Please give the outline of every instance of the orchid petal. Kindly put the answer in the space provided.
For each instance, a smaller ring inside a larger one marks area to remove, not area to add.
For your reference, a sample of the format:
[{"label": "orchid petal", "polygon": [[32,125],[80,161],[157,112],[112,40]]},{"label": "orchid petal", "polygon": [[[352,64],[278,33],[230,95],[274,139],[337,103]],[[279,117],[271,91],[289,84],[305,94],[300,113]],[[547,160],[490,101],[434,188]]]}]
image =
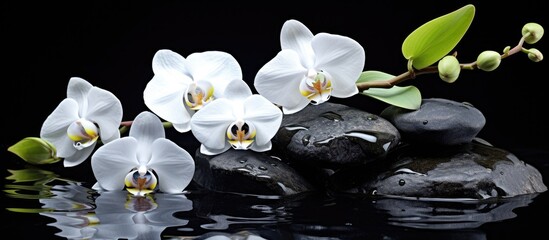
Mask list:
[{"label": "orchid petal", "polygon": [[350,38],[342,36],[324,33],[320,33],[315,36],[311,44],[316,54],[315,69],[322,70],[330,74],[332,78],[332,84],[333,88],[332,92],[332,96],[342,98],[349,97],[358,93],[356,82],[363,70],[365,61],[365,52],[361,45],[354,40]]},{"label": "orchid petal", "polygon": [[106,140],[111,140],[120,136],[119,128],[123,115],[121,103],[115,95],[108,91],[95,87],[93,87],[89,92],[88,96],[89,100],[88,112],[83,117],[95,123],[99,126],[100,136],[103,142],[107,144]]},{"label": "orchid petal", "polygon": [[154,141],[159,138],[165,138],[165,133],[164,128],[160,120],[157,116],[150,112],[144,111],[137,115],[133,122],[129,132],[129,136],[135,138],[138,142],[138,147],[137,158],[140,165],[145,165],[151,158],[152,152],[151,154],[152,148],[151,147]]},{"label": "orchid petal", "polygon": [[242,79],[242,71],[240,66],[236,59],[231,55],[227,53],[219,51],[205,51],[207,52],[193,53],[187,57],[187,65],[190,71],[191,75],[195,82],[204,81],[210,82],[214,87],[214,95],[216,98],[220,98],[225,90],[226,87],[229,82],[234,79]]},{"label": "orchid petal", "polygon": [[230,144],[226,143],[225,143],[222,148],[210,148],[206,146],[203,144],[202,143],[200,147],[200,151],[202,154],[209,155],[215,155],[220,154],[226,151],[231,148]]},{"label": "orchid petal", "polygon": [[78,111],[79,116],[83,116],[83,115],[87,109],[88,101],[88,93],[93,86],[87,81],[81,78],[77,77],[72,77],[69,81],[67,89],[67,98],[70,98],[75,99],[79,106],[79,113]]},{"label": "orchid petal", "polygon": [[73,154],[67,157],[65,157],[63,163],[65,168],[66,167],[73,167],[78,165],[85,161],[91,154],[95,148],[97,142],[94,142],[94,143],[80,150],[76,150]]},{"label": "orchid petal", "polygon": [[280,127],[282,120],[282,114],[281,110],[266,99],[260,95],[253,95],[248,98],[244,103],[244,111],[245,113],[244,120],[252,123],[255,127],[257,131],[257,134],[255,138],[255,144],[262,145],[266,145],[277,132]]},{"label": "orchid petal", "polygon": [[175,193],[182,192],[188,185],[194,176],[195,166],[194,161],[191,155],[185,150],[170,140],[163,138],[155,140],[152,146],[152,158],[147,166],[155,171],[159,177],[159,187],[160,191],[168,193]]},{"label": "orchid petal", "polygon": [[241,79],[235,79],[229,84],[228,85],[223,94],[224,97],[233,100],[244,101],[247,97],[252,96],[252,92],[246,82]]},{"label": "orchid petal", "polygon": [[161,75],[155,75],[151,81],[147,85],[144,91],[144,101],[148,108],[161,118],[173,123],[175,128],[177,124],[176,130],[180,132],[185,132],[190,130],[188,122],[189,122],[192,115],[191,111],[186,106],[183,101],[184,95],[187,91],[189,85],[192,81],[189,77],[182,75],[181,77],[185,79],[184,81],[175,81],[168,77]]},{"label": "orchid petal", "polygon": [[251,150],[258,152],[263,152],[271,150],[272,146],[272,142],[270,141],[265,144],[261,145],[260,146],[257,142],[250,147]]},{"label": "orchid petal", "polygon": [[196,139],[199,141],[209,149],[220,149],[220,147],[225,147],[226,141],[226,132],[229,125],[237,119],[233,114],[233,101],[223,98],[222,98],[214,101],[207,105],[195,114],[191,120],[191,126],[192,132]]},{"label": "orchid petal", "polygon": [[299,88],[300,82],[306,77],[307,71],[299,62],[299,57],[295,51],[289,50],[282,50],[270,61],[259,70],[254,81],[254,85],[259,94],[276,104],[284,107],[284,113],[290,114],[298,111],[308,105],[309,100],[300,93]]},{"label": "orchid petal", "polygon": [[177,79],[182,75],[190,76],[189,72],[186,66],[186,59],[179,54],[173,51],[166,49],[162,49],[157,51],[153,57],[152,64],[152,68],[155,75],[170,75]]},{"label": "orchid petal", "polygon": [[314,58],[315,54],[311,46],[311,42],[313,38],[313,34],[305,25],[298,21],[293,19],[285,22],[282,28],[280,37],[281,47],[283,49],[290,49],[296,51],[300,57],[301,64],[307,68],[313,67],[314,62]]},{"label": "orchid petal", "polygon": [[132,137],[125,137],[113,141],[104,145],[96,150],[91,159],[91,164],[93,172],[100,186],[106,190],[112,191],[113,190],[122,190],[124,187],[124,181],[127,174],[133,168],[138,167],[139,165],[136,155],[138,148],[138,144],[136,139]]},{"label": "orchid petal", "polygon": [[77,150],[73,146],[73,141],[67,136],[67,129],[70,125],[70,124],[79,119],[78,112],[78,103],[73,99],[65,98],[47,118],[43,124],[40,133],[40,137],[48,141],[54,145],[56,149],[58,157],[64,158],[73,155]]}]

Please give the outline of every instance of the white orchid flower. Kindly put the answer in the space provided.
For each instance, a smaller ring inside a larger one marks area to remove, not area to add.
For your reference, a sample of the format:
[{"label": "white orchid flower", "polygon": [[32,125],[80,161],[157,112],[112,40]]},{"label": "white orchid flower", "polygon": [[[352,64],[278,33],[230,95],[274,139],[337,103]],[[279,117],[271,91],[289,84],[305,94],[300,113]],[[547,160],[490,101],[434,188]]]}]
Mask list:
[{"label": "white orchid flower", "polygon": [[147,107],[161,118],[172,123],[175,129],[180,132],[186,132],[190,130],[190,119],[195,112],[216,98],[220,98],[229,80],[242,78],[242,72],[240,66],[234,57],[228,53],[217,51],[210,51],[190,54],[186,59],[177,53],[166,49],[157,52],[153,58],[153,63],[152,65],[154,76],[147,85],[144,91],[144,101]]},{"label": "white orchid flower", "polygon": [[358,93],[356,82],[364,69],[365,53],[361,45],[351,38],[334,34],[320,33],[315,35],[301,22],[292,19],[285,22],[281,31],[280,40],[282,50],[270,61],[259,70],[254,81],[255,88],[260,94],[274,103],[282,107],[285,114],[291,114],[299,111],[310,103],[319,104],[326,101],[332,96],[340,98],[350,97]]},{"label": "white orchid flower", "polygon": [[201,143],[200,151],[204,154],[209,155],[214,155],[222,153],[232,147],[235,149],[244,150],[250,149],[259,152],[270,150],[272,146],[271,139],[279,129],[282,119],[282,113],[280,109],[261,95],[253,94],[248,86],[242,79],[231,81],[224,93],[224,98],[217,99],[206,106],[199,111],[192,117],[191,122],[192,133]]},{"label": "white orchid flower", "polygon": [[158,182],[159,191],[167,193],[178,193],[183,191],[194,177],[194,160],[187,151],[165,137],[164,128],[159,118],[151,112],[144,111],[135,118],[130,129],[129,136],[118,139],[102,146],[93,155],[91,161],[92,169],[97,181],[94,189],[112,191],[126,189],[135,195],[143,195],[155,191]]},{"label": "white orchid flower", "polygon": [[119,128],[123,115],[121,102],[112,93],[100,88],[93,86],[85,80],[77,77],[74,77],[69,80],[67,91],[67,96],[47,118],[41,127],[40,137],[50,142],[55,146],[57,153],[57,157],[64,158],[64,167],[72,167],[78,165],[87,159],[95,148],[98,138],[105,144],[120,137]]}]

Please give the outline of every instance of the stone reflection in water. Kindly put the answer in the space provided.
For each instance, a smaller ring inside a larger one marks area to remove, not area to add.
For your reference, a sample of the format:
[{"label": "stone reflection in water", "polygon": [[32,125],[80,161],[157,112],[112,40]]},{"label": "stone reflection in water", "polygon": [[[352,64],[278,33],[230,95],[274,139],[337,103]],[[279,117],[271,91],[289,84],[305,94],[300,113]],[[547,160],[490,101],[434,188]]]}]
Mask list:
[{"label": "stone reflection in water", "polygon": [[517,216],[513,211],[514,209],[528,206],[538,194],[527,194],[510,198],[491,201],[469,201],[430,200],[405,199],[389,198],[381,198],[375,201],[374,207],[385,212],[389,215],[387,223],[392,225],[423,229],[472,229],[477,228],[486,223],[507,220]]},{"label": "stone reflection in water", "polygon": [[278,197],[262,195],[225,194],[223,193],[210,192],[194,200],[196,214],[206,219],[208,223],[199,226],[203,229],[217,231],[230,229],[234,229],[234,225],[239,226],[275,225],[290,221],[286,208],[291,206],[291,198]]}]

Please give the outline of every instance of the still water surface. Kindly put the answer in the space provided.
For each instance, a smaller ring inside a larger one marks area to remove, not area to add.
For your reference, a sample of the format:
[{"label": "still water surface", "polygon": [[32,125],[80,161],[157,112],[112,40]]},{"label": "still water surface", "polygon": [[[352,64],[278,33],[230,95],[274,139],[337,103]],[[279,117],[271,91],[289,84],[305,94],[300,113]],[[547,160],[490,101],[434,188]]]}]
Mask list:
[{"label": "still water surface", "polygon": [[[537,239],[546,234],[546,220],[548,198],[546,193],[527,195],[506,199],[491,199],[482,202],[464,201],[401,199],[377,197],[357,199],[349,196],[333,195],[322,193],[310,193],[289,197],[263,196],[208,192],[191,185],[188,191],[182,194],[165,194],[159,193],[143,198],[136,198],[123,191],[99,193],[91,189],[92,181],[67,172],[59,173],[55,167],[50,169],[19,164],[12,164],[5,173],[3,227],[8,234],[19,239],[187,239],[205,239],[216,236],[237,239],[318,239]],[[517,155],[540,170],[543,176],[547,176],[549,168],[549,156],[543,152],[524,152]]]}]

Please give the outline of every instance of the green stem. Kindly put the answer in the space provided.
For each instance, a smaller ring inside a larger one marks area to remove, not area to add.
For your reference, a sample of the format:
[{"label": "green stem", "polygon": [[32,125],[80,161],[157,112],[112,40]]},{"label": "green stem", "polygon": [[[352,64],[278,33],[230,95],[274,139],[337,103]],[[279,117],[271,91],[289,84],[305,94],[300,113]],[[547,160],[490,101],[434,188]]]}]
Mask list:
[{"label": "green stem", "polygon": [[[124,121],[120,123],[120,127],[119,130],[121,135],[127,132],[130,128],[133,123],[133,121]],[[166,128],[170,128],[174,125],[170,122],[162,122],[163,127]]]},{"label": "green stem", "polygon": [[[410,79],[414,79],[418,75],[426,74],[431,73],[438,73],[438,66],[431,66],[418,70],[412,69],[410,60],[408,63],[408,71],[401,74],[390,79],[386,80],[374,80],[366,82],[357,83],[356,85],[359,91],[361,92],[370,88],[390,88],[398,84]],[[505,58],[516,53],[523,51],[523,47],[525,37],[527,37],[529,33],[523,36],[520,40],[517,45],[505,53],[501,54],[501,59]],[[472,70],[476,69],[477,64],[475,60],[474,62],[464,64],[460,64],[461,69],[468,70]]]}]

